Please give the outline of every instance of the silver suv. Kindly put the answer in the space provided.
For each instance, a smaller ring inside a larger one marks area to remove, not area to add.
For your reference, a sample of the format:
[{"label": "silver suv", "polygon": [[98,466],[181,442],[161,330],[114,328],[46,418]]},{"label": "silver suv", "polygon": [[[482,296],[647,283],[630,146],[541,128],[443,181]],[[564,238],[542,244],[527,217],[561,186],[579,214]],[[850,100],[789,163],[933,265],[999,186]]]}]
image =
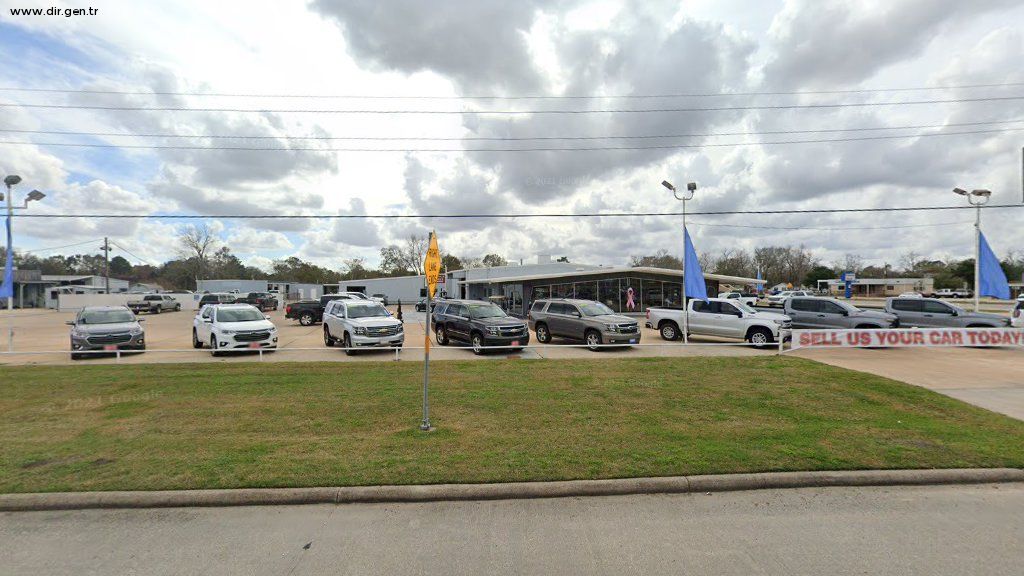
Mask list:
[{"label": "silver suv", "polygon": [[639,343],[641,338],[637,320],[627,316],[617,314],[607,306],[599,302],[589,300],[567,299],[542,299],[534,302],[528,314],[529,325],[535,332],[539,342],[548,343],[555,336],[584,341],[591,350],[598,350],[602,344],[630,345]]},{"label": "silver suv", "polygon": [[126,306],[90,306],[82,308],[73,321],[65,322],[70,326],[71,360],[79,359],[93,351],[146,350],[144,331],[139,323],[144,320],[138,319]]}]

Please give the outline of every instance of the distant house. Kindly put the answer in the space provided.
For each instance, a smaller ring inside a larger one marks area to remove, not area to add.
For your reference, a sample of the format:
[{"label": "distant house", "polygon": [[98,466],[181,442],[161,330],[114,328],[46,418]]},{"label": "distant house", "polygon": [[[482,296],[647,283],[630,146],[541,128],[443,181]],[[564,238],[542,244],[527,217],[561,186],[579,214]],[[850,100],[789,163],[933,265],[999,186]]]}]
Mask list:
[{"label": "distant house", "polygon": [[[934,279],[926,277],[920,278],[858,278],[852,282],[851,289],[852,295],[864,297],[886,297],[897,296],[909,292],[916,292],[924,294],[930,294],[934,292]],[[840,295],[845,293],[845,283],[840,279],[818,280],[818,290],[825,290],[834,295]]]}]

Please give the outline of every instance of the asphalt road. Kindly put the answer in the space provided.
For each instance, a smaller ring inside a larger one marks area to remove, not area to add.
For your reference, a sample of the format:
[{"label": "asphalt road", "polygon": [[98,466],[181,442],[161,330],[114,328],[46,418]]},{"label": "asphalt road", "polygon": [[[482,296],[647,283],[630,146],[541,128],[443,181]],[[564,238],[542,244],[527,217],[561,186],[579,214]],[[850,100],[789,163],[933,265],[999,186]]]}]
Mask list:
[{"label": "asphalt road", "polygon": [[750,574],[1019,575],[1024,564],[1024,484],[973,486],[775,490],[727,493],[445,503],[0,513],[0,563],[5,574],[298,574]]}]

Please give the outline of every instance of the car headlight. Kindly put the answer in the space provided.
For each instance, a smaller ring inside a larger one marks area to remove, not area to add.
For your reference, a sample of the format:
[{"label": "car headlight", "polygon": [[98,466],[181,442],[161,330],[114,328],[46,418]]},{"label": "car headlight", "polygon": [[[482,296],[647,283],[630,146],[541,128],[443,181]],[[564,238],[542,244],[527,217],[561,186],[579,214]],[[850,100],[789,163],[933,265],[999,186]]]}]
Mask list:
[{"label": "car headlight", "polygon": [[130,331],[131,335],[135,336],[143,334],[143,329],[140,327],[133,327]]},{"label": "car headlight", "polygon": [[773,319],[774,323],[778,325],[782,325],[786,323],[786,320],[780,319]]},{"label": "car headlight", "polygon": [[615,324],[604,324],[606,331],[611,332],[617,332],[617,325]]},{"label": "car headlight", "polygon": [[277,331],[277,330],[276,326],[272,326],[271,328],[270,326],[269,332],[271,332],[272,333]]},{"label": "car headlight", "polygon": [[364,335],[368,332],[367,331],[365,327],[358,327],[358,326],[354,328],[354,333],[357,335]]},{"label": "car headlight", "polygon": [[71,332],[71,336],[73,337],[80,338],[85,337],[85,333],[81,331],[80,331],[76,328],[72,328]]},{"label": "car headlight", "polygon": [[398,332],[404,332],[404,326],[403,324],[400,324],[397,326]]},{"label": "car headlight", "polygon": [[488,326],[487,329],[488,334],[493,335],[498,335],[500,332],[499,328],[495,326]]}]

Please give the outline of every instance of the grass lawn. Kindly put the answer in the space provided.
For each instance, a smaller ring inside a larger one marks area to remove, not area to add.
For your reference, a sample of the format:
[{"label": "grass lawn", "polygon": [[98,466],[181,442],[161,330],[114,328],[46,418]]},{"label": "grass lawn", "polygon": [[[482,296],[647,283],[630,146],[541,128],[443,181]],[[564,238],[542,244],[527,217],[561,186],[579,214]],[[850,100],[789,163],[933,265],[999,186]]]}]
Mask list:
[{"label": "grass lawn", "polygon": [[0,377],[0,492],[397,484],[602,478],[786,470],[1024,466],[1024,423],[910,385],[796,358],[706,358],[682,358],[435,362],[432,366],[432,434],[419,432],[422,364],[406,362],[182,364],[52,367],[3,367]]}]

